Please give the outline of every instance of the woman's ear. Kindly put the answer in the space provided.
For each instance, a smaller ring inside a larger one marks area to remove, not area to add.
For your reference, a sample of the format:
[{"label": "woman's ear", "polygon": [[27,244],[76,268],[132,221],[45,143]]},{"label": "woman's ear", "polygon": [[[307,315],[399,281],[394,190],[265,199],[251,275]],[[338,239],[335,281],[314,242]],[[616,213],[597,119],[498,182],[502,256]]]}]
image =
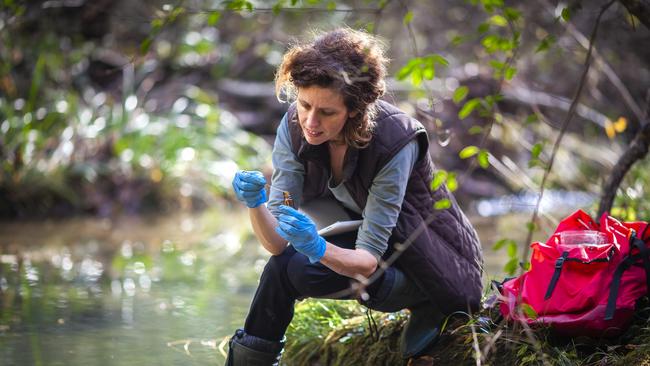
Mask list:
[{"label": "woman's ear", "polygon": [[348,118],[353,118],[357,116],[359,112],[356,110],[353,111],[348,114]]}]

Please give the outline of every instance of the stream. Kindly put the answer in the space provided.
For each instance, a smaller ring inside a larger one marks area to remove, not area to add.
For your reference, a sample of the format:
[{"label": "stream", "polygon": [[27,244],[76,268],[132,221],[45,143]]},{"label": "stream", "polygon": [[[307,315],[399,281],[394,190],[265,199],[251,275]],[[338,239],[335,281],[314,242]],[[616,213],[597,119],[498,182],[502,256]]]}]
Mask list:
[{"label": "stream", "polygon": [[[224,360],[225,340],[242,324],[268,254],[258,245],[252,233],[246,212],[241,207],[224,204],[202,213],[159,216],[128,216],[111,219],[80,218],[0,224],[0,360],[2,365],[207,365],[222,364]],[[488,277],[503,277],[501,267],[507,260],[505,253],[492,251],[489,247],[505,232],[515,239],[524,238],[526,214],[516,217],[472,217],[483,242]]]}]

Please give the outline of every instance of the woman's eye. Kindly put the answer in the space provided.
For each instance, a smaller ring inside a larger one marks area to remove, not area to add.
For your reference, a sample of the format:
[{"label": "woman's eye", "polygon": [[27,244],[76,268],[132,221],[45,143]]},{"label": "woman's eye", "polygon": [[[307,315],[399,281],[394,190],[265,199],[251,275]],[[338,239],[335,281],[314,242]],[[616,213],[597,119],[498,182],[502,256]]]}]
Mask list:
[{"label": "woman's eye", "polygon": [[327,111],[324,111],[321,113],[325,116],[330,116],[334,114],[334,112]]}]

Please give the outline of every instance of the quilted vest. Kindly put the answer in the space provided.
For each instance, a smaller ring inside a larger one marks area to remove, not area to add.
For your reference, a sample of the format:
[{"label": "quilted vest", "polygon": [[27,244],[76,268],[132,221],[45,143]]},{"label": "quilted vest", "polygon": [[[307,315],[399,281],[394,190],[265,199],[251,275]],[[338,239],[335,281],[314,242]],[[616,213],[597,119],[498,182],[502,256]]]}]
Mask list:
[{"label": "quilted vest", "polygon": [[[396,265],[427,294],[428,298],[447,314],[457,311],[474,311],[478,309],[482,291],[482,252],[477,233],[444,184],[435,190],[430,187],[435,167],[428,152],[428,137],[422,124],[387,102],[378,101],[372,140],[368,146],[360,150],[349,146],[344,159],[343,172],[343,183],[359,207],[364,208],[374,178],[386,163],[390,161],[404,146],[416,138],[419,144],[419,156],[408,180],[406,192],[399,217],[389,240],[389,248],[383,259],[391,255],[399,245],[405,248],[396,261]],[[287,110],[293,152],[305,168],[303,202],[330,194],[327,185],[330,172],[330,160],[327,144],[311,145],[304,139],[297,118],[295,103]],[[434,203],[447,198],[452,205],[445,209],[434,209]]]}]

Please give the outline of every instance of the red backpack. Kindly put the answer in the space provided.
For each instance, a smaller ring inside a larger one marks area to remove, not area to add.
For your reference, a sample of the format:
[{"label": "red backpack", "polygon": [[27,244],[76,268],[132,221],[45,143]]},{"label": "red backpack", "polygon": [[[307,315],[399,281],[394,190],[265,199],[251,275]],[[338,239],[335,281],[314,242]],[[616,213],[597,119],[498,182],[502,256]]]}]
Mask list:
[{"label": "red backpack", "polygon": [[[579,210],[560,222],[555,233],[544,243],[538,242],[532,243],[531,269],[519,277],[503,282],[500,310],[506,319],[524,321],[530,324],[546,324],[565,335],[616,336],[628,327],[634,313],[636,301],[647,293],[650,283],[650,251],[647,245],[650,240],[645,236],[649,225],[645,222],[621,222],[605,214],[597,224],[585,211]],[[577,238],[591,243],[576,245],[568,239]],[[521,312],[516,308],[519,303],[528,305],[523,307]]]}]

